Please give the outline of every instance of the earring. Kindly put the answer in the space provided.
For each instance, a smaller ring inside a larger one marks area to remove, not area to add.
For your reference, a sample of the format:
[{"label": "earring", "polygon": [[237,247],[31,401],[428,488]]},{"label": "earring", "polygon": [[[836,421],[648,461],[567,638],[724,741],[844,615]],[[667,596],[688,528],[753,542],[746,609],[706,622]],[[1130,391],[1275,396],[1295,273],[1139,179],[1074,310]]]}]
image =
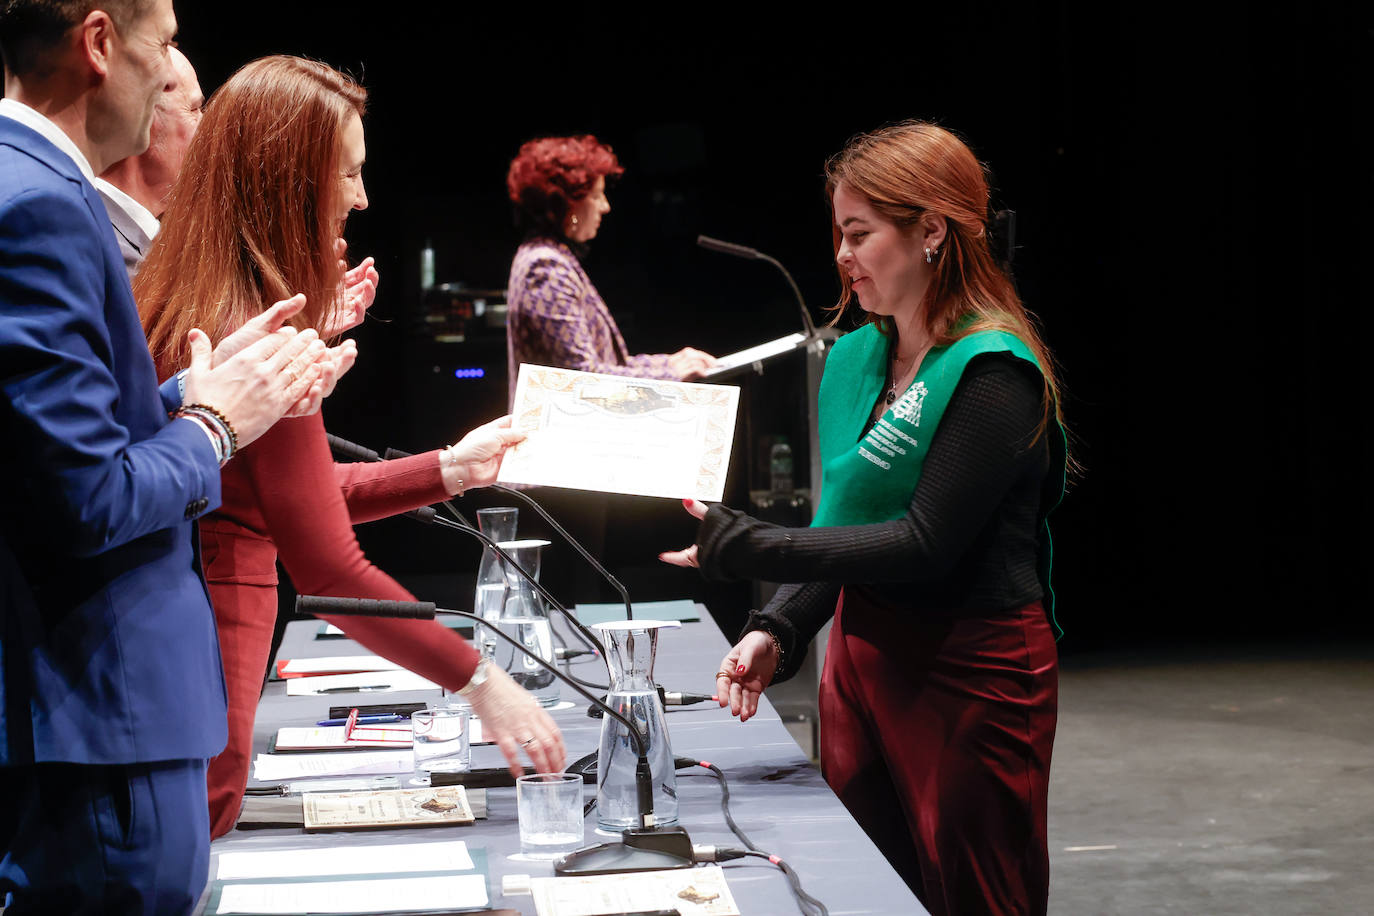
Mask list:
[{"label": "earring", "polygon": [[575,214],[570,216],[571,225],[575,227],[578,225],[579,221]]},{"label": "earring", "polygon": [[924,250],[925,260],[927,264],[933,263],[934,258],[938,253],[938,248],[933,249],[927,246]]}]

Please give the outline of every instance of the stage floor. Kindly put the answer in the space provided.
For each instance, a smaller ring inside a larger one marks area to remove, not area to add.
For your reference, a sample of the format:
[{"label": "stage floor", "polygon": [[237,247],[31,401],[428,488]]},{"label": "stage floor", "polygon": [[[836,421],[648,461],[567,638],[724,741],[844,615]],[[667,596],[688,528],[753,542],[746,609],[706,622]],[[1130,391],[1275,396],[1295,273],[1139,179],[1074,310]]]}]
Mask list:
[{"label": "stage floor", "polygon": [[1374,643],[1195,649],[1069,656],[1064,661],[1049,810],[1052,877],[1049,912],[1067,914],[1297,914],[1374,913]]}]

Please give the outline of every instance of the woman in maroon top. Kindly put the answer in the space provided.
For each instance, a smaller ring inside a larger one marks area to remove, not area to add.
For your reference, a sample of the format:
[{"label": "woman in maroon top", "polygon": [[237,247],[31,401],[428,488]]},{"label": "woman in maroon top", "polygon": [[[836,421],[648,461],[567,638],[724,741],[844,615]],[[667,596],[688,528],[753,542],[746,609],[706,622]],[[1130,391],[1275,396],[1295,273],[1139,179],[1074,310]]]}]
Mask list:
[{"label": "woman in maroon top", "polygon": [[[210,100],[163,219],[162,229],[138,277],[137,296],[153,355],[164,370],[185,363],[180,349],[190,327],[204,328],[215,341],[255,310],[267,290],[302,291],[308,296],[300,326],[339,328],[355,325],[366,302],[345,295],[335,242],[350,211],[368,206],[361,178],[365,150],[361,119],[367,94],[351,79],[318,62],[278,55],[242,67]],[[449,448],[387,463],[334,465],[319,414],[279,423],[224,467],[222,507],[201,521],[202,557],[217,620],[229,702],[229,745],[209,766],[212,836],[231,830],[238,814],[251,760],[253,720],[269,654],[277,606],[275,562],[279,556],[299,593],[414,601],[408,592],[364,557],[350,526],[436,501],[494,481],[505,448],[522,438],[503,420],[480,427]],[[517,773],[521,746],[541,771],[561,770],[564,754],[559,731],[545,712],[501,671],[485,665],[479,678],[477,652],[452,630],[434,622],[351,618],[335,622],[359,643],[451,690],[463,690]]]}]

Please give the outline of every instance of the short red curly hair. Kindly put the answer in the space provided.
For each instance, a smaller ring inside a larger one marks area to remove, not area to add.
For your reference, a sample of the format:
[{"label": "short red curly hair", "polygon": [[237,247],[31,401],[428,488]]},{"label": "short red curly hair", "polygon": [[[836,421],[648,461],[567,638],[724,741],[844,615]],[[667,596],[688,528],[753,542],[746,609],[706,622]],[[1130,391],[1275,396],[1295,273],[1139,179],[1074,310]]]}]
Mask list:
[{"label": "short red curly hair", "polygon": [[509,197],[515,208],[517,224],[528,231],[560,238],[564,236],[564,224],[572,203],[587,197],[599,177],[616,177],[624,172],[611,147],[589,135],[543,138],[525,142],[510,165],[506,180]]}]

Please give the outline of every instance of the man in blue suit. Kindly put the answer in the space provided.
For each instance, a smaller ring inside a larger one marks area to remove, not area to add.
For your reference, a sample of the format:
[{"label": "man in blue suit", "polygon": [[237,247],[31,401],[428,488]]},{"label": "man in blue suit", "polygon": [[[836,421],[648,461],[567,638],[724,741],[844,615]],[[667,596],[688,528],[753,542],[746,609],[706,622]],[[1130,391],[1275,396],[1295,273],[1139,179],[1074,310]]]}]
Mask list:
[{"label": "man in blue suit", "polygon": [[274,306],[212,352],[206,336],[192,331],[192,365],[159,388],[113,231],[91,178],[112,163],[145,150],[154,103],[174,76],[168,56],[176,26],[171,0],[0,0],[0,51],[5,61],[5,99],[0,102],[0,506],[0,899],[10,916],[32,913],[182,913],[194,906],[206,882],[209,846],[204,762],[225,743],[225,700],[214,624],[193,544],[193,520],[219,505],[219,463],[264,431],[283,414],[316,408],[329,374],[328,356],[314,332],[280,327],[301,307],[301,296]]}]

